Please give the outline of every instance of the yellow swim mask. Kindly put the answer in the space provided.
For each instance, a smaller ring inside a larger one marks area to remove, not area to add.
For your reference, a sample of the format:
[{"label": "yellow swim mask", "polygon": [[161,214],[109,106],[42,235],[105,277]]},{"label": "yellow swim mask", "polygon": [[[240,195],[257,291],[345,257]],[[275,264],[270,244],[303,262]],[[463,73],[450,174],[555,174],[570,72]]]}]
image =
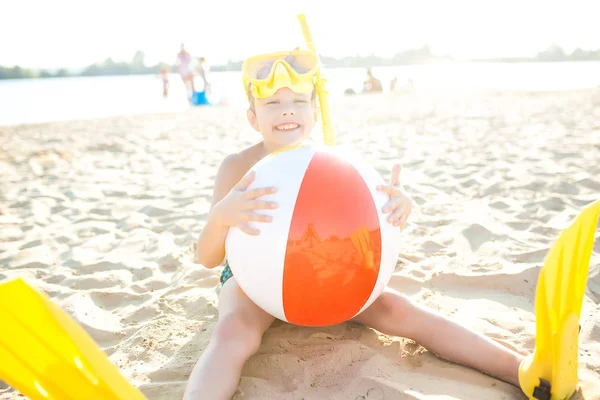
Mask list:
[{"label": "yellow swim mask", "polygon": [[256,98],[263,98],[273,96],[278,89],[286,87],[297,93],[309,93],[315,90],[315,77],[320,67],[320,61],[318,57],[313,51],[297,49],[296,50],[285,52],[279,52],[255,56],[251,57],[244,61],[242,68],[243,81],[247,96],[251,95]]}]

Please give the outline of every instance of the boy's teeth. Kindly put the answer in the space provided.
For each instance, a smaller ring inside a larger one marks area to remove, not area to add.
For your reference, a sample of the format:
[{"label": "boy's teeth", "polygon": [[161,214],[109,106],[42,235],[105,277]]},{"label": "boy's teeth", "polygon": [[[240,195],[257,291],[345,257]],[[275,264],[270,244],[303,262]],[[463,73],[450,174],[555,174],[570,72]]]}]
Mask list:
[{"label": "boy's teeth", "polygon": [[277,126],[277,129],[280,130],[290,130],[298,128],[299,125],[294,123],[289,123],[291,124],[282,124]]}]

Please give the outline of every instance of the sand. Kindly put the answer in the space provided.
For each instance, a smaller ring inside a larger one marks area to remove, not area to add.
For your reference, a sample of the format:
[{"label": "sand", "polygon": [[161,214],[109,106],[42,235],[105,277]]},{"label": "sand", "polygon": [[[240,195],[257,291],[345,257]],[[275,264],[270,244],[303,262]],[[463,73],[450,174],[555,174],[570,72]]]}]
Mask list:
[{"label": "sand", "polygon": [[[209,271],[193,261],[193,244],[205,223],[217,166],[226,154],[258,139],[248,126],[242,109],[215,106],[179,113],[0,128],[0,280],[21,276],[46,293],[86,329],[126,377],[150,399],[179,399],[194,363],[206,347],[217,318],[220,267]],[[533,349],[535,331],[533,302],[538,272],[551,243],[585,205],[600,197],[600,90],[562,92],[489,92],[390,94],[334,99],[331,106],[339,143],[357,148],[387,179],[394,161],[403,163],[402,182],[414,198],[415,207],[408,224],[391,286],[526,355]],[[260,351],[246,364],[236,399],[490,399],[523,399],[517,388],[470,369],[443,361],[412,342],[349,323],[327,328],[303,328],[277,322],[266,332]],[[582,314],[580,377],[585,399],[600,399],[600,240],[596,238]],[[0,399],[18,398],[17,393],[0,382]]]}]

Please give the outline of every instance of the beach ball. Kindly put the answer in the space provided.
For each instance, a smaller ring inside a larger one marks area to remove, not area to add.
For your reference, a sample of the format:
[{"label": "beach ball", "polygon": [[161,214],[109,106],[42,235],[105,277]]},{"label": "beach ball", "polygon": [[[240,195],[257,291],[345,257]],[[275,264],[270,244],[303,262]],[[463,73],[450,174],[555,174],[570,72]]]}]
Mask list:
[{"label": "beach ball", "polygon": [[367,308],[381,293],[388,282],[395,268],[400,242],[400,229],[387,222],[387,215],[381,211],[390,197],[375,188],[385,182],[377,171],[354,153],[335,147],[302,146],[276,152],[259,161],[252,169],[256,171],[255,178],[249,189],[260,187],[277,187],[277,192],[261,198],[278,203],[278,209],[257,211],[273,217],[269,223],[252,222],[261,232],[258,236],[248,235],[234,227],[230,229],[225,242],[227,258],[233,274],[241,288],[251,300],[266,312],[279,319],[294,324],[308,326],[332,325],[349,320]]}]

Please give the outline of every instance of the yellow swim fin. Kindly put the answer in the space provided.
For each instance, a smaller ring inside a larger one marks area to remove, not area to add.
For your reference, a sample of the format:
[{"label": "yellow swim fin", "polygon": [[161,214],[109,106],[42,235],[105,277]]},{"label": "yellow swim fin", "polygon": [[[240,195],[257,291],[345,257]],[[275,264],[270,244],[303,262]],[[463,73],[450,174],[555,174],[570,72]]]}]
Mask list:
[{"label": "yellow swim fin", "polygon": [[145,399],[141,392],[129,384],[86,332],[61,309],[57,306],[44,294],[32,288],[23,280],[19,278],[0,284],[0,378],[32,400],[99,400],[141,400]]},{"label": "yellow swim fin", "polygon": [[538,281],[535,302],[536,328],[535,349],[533,354],[524,359],[519,368],[519,381],[521,388],[529,399],[548,400],[560,400],[567,399],[574,394],[578,383],[578,349],[579,321],[588,273],[589,265],[600,208],[600,200],[585,208],[571,225],[564,230],[549,252],[541,269]]}]

